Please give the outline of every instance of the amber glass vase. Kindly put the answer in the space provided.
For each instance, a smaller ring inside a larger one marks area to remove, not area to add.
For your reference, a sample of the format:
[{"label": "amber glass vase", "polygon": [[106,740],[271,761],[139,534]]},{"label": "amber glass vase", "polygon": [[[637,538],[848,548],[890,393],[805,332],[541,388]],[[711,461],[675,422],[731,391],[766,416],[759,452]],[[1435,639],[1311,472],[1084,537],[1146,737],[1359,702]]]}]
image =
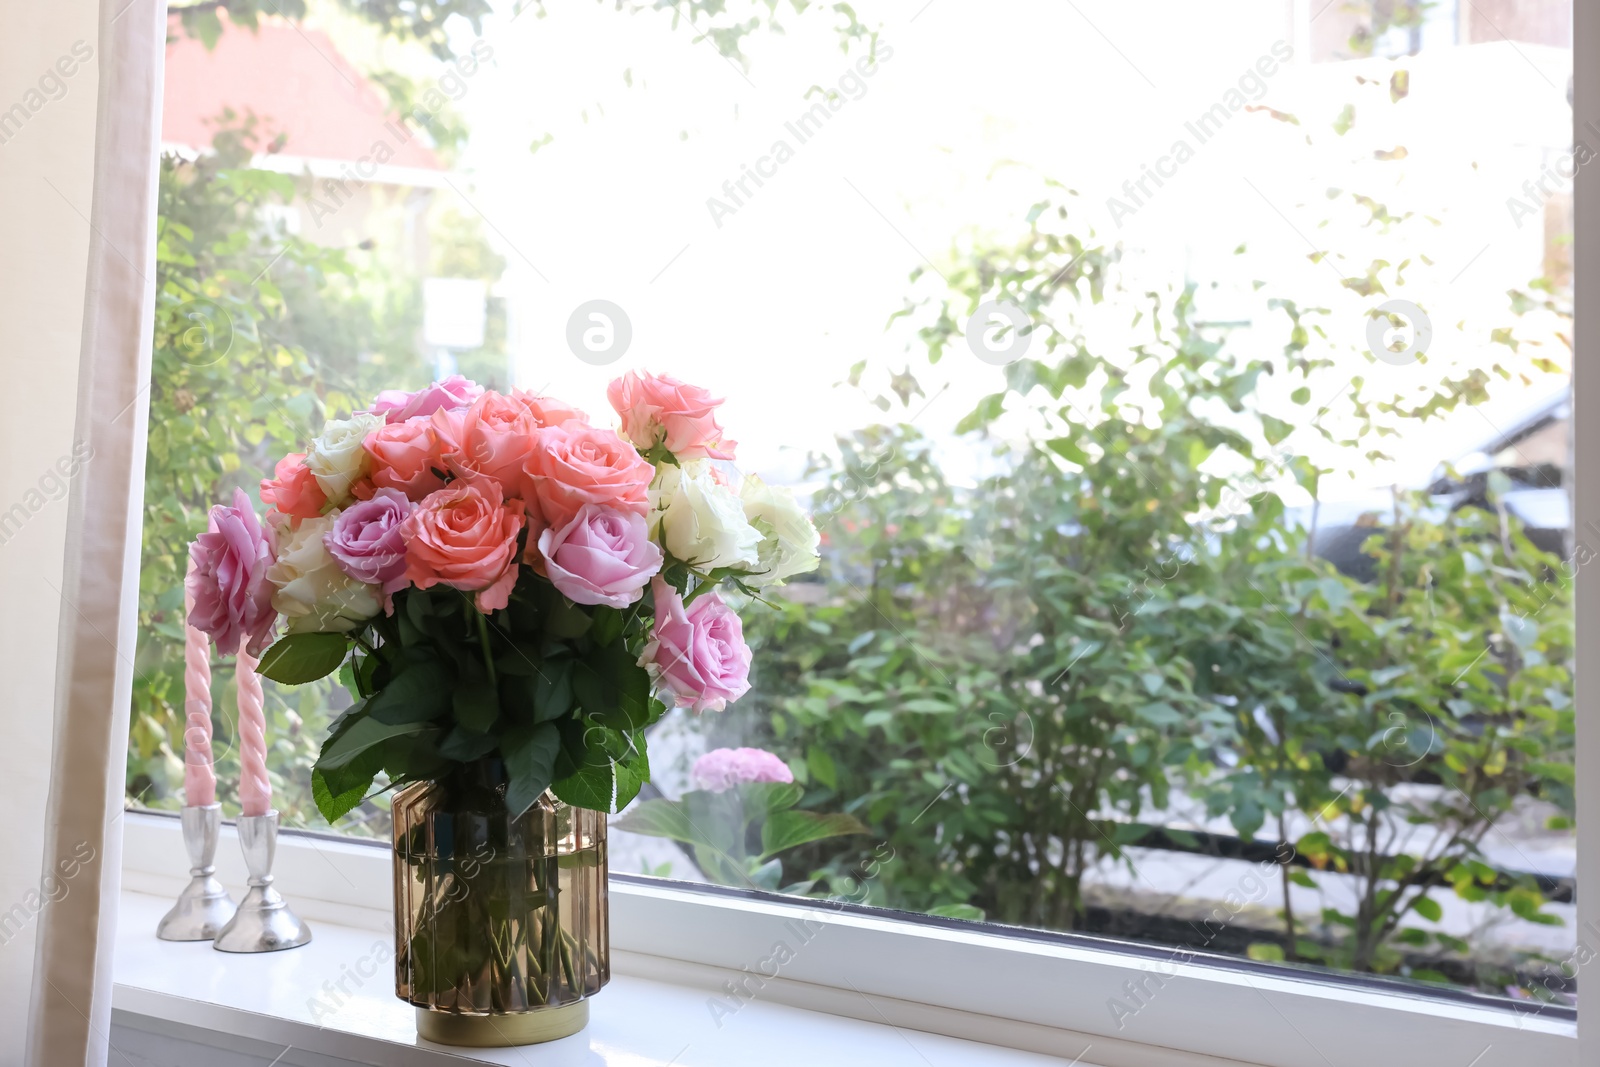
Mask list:
[{"label": "amber glass vase", "polygon": [[609,981],[606,831],[604,814],[564,804],[547,791],[526,813],[513,817],[507,809],[504,767],[496,758],[460,766],[449,778],[407,786],[393,800],[397,996],[416,1006],[419,1036],[442,1043],[483,1046],[523,1044],[563,1037],[581,1030],[588,1020],[587,999]]}]

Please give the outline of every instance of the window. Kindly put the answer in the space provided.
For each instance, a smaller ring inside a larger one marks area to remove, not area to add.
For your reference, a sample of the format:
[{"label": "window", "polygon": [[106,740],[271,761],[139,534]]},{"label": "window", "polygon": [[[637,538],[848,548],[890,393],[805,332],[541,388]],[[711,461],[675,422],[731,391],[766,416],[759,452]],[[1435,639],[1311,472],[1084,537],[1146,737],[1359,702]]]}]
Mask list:
[{"label": "window", "polygon": [[[376,393],[460,371],[488,385],[530,387],[603,412],[603,383],[633,365],[668,371],[723,393],[739,469],[804,493],[824,534],[823,567],[745,615],[756,663],[751,694],[721,715],[668,717],[651,736],[654,782],[614,827],[612,870],[744,887],[1361,974],[1565,1009],[1575,995],[1572,576],[1600,547],[1571,523],[1572,176],[1593,150],[1571,144],[1569,8],[1552,2],[1010,4],[933,0],[916,11],[869,3],[791,12],[499,3],[477,29],[460,17],[431,39],[391,33],[331,2],[254,27],[175,6],[165,113],[161,264],[138,676],[127,788],[137,804],[174,808],[182,768],[181,565],[208,504]],[[800,785],[798,807],[837,818],[832,837],[760,843],[765,815],[706,797],[708,751],[769,750]],[[322,683],[270,693],[275,791],[287,821],[317,827],[308,768],[343,691]],[[230,672],[216,665],[220,779],[233,782]],[[695,804],[705,824],[686,842],[656,835],[662,804]],[[335,829],[385,837],[382,794]],[[1113,1021],[1140,1002],[1111,996]]]}]

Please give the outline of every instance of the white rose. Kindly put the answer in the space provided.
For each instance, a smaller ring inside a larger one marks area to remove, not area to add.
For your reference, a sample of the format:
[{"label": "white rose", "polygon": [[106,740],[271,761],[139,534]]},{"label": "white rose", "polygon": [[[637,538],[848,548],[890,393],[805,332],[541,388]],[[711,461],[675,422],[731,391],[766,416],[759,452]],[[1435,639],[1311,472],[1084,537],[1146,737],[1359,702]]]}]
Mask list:
[{"label": "white rose", "polygon": [[379,587],[357,581],[344,573],[324,545],[323,536],[331,530],[338,513],[301,521],[298,529],[281,531],[277,559],[265,575],[274,588],[272,607],[286,618],[288,633],[315,632],[348,632],[379,613],[383,605]]},{"label": "white rose", "polygon": [[753,582],[762,585],[781,585],[790,577],[817,569],[820,562],[818,554],[820,536],[810,518],[787,489],[770,486],[756,475],[746,476],[741,488],[741,498],[747,520],[764,537],[758,549],[758,562]]},{"label": "white rose", "polygon": [[368,471],[371,458],[362,445],[368,435],[385,424],[385,416],[378,414],[357,413],[348,419],[326,421],[321,435],[313,441],[306,455],[305,463],[330,503],[337,507],[347,503],[350,495],[350,486]]},{"label": "white rose", "polygon": [[673,556],[704,572],[723,567],[756,567],[762,535],[746,520],[743,505],[733,490],[715,480],[710,465],[704,461],[693,461],[680,468],[663,463],[650,493],[653,506],[652,525],[660,529],[663,544]]}]

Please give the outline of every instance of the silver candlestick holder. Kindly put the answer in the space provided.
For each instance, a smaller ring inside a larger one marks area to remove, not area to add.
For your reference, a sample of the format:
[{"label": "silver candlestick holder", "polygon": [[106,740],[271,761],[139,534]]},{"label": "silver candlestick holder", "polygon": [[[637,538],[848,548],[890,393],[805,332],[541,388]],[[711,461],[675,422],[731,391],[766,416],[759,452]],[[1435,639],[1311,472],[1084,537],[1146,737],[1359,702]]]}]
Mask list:
[{"label": "silver candlestick holder", "polygon": [[213,803],[208,805],[183,807],[180,816],[184,842],[191,866],[191,879],[173,906],[158,925],[157,938],[172,941],[197,941],[213,939],[235,913],[235,904],[215,876],[214,860],[218,841],[221,817],[220,804]]},{"label": "silver candlestick holder", "polygon": [[278,812],[273,810],[262,816],[240,816],[236,825],[249,876],[249,888],[233,916],[215,937],[212,947],[221,951],[247,953],[276,951],[298,947],[311,941],[311,929],[297,916],[273,886],[272,868],[278,827]]}]

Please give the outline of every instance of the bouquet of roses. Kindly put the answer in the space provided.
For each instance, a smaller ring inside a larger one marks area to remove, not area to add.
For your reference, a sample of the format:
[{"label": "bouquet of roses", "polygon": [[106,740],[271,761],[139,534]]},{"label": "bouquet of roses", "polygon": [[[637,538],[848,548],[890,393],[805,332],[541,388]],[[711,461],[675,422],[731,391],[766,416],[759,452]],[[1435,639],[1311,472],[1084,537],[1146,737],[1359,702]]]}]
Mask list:
[{"label": "bouquet of roses", "polygon": [[643,731],[671,707],[718,711],[747,691],[750,656],[739,619],[715,590],[724,585],[750,595],[817,566],[818,532],[790,494],[749,475],[736,484],[721,463],[735,454],[714,416],[720,400],[674,379],[630,372],[607,389],[621,432],[592,425],[585,414],[548,396],[487,391],[458,375],[414,393],[385,391],[368,411],[329,421],[304,454],[287,455],[260,488],[267,521],[259,522],[242,490],[229,508],[218,508],[192,551],[190,622],[222,648],[260,656],[259,673],[284,684],[302,684],[338,671],[356,699],[333,723],[313,770],[314,797],[324,817],[334,821],[362,801],[381,772],[392,786],[440,777],[454,766],[497,756],[505,765],[507,807],[520,815],[548,788],[570,805],[615,812],[628,803],[650,775]]}]

